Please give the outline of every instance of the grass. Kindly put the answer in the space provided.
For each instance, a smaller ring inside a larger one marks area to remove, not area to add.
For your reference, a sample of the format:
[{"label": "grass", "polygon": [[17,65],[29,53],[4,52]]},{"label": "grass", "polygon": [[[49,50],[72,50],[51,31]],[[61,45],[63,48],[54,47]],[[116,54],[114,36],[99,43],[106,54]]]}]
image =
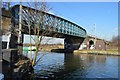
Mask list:
[{"label": "grass", "polygon": [[88,53],[97,54],[95,53],[99,54],[103,54],[107,55],[105,54],[110,55],[119,55],[120,50],[116,50],[118,49],[114,50],[75,50],[74,53]]},{"label": "grass", "polygon": [[101,51],[112,52],[120,52],[120,50],[78,50],[81,51],[100,51],[103,52]]},{"label": "grass", "polygon": [[120,50],[107,50],[105,51],[114,52],[120,52]]}]

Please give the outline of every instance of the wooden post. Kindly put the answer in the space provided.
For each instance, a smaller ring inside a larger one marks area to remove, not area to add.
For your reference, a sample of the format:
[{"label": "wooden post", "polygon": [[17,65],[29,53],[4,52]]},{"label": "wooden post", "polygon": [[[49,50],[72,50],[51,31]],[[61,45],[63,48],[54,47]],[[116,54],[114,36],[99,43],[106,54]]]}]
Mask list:
[{"label": "wooden post", "polygon": [[21,54],[23,50],[22,49],[23,47],[22,43],[23,45],[23,40],[22,27],[22,19],[21,21],[22,15],[22,0],[21,0],[19,10],[19,27],[18,40],[18,49]]}]

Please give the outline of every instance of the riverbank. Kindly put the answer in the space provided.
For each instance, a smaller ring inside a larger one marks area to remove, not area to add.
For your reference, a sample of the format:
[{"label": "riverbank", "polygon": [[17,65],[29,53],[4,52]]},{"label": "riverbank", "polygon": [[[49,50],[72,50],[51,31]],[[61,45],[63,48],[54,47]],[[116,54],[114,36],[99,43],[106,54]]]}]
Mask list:
[{"label": "riverbank", "polygon": [[19,54],[17,49],[2,49],[2,56],[1,54],[2,58],[1,62],[2,66],[2,74],[4,74],[4,79],[7,80],[11,80],[22,79],[23,76],[29,73],[33,70],[32,65],[29,58],[28,58],[22,54]]},{"label": "riverbank", "polygon": [[120,56],[119,52],[120,54],[120,51],[116,50],[105,50],[107,51],[103,50],[74,50],[74,52],[72,53],[77,54],[75,53],[79,53],[83,54],[81,53],[86,54],[92,54],[105,55],[111,55]]},{"label": "riverbank", "polygon": [[[90,54],[96,54],[107,55],[111,55],[120,56],[119,52],[120,53],[120,51],[119,51],[116,49],[109,49],[105,51],[106,50],[77,50],[71,51],[67,50],[69,51],[64,50],[64,45],[60,44],[55,44],[57,45],[53,44],[48,44],[50,45],[47,44],[45,45],[41,45],[41,48],[39,48],[39,51],[46,52],[53,52],[64,53],[68,53],[66,52],[70,53],[68,52],[75,53],[83,53],[87,54],[85,53]],[[24,47],[28,47],[30,45],[24,45]]]},{"label": "riverbank", "polygon": [[[39,51],[45,52],[43,51],[47,52],[45,51],[50,52],[51,52],[52,49],[64,49],[64,45],[60,44],[42,44],[39,49]],[[24,44],[24,47],[30,47],[30,44]],[[31,45],[34,47],[36,45]],[[24,51],[28,51],[30,50],[26,50]],[[23,50],[24,50],[24,49],[23,48]]]}]

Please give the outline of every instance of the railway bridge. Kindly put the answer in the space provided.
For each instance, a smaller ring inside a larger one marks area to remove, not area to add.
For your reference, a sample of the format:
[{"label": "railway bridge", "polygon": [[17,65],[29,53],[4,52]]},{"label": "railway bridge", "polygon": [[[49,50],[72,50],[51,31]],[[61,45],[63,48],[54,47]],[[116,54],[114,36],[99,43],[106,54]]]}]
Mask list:
[{"label": "railway bridge", "polygon": [[[10,44],[9,48],[15,48],[19,45],[16,45],[16,43],[20,45],[21,44],[23,44],[23,34],[28,34],[35,35],[34,29],[39,29],[39,34],[41,37],[41,34],[45,36],[60,38],[65,38],[64,43],[64,49],[67,50],[74,50],[79,49],[79,48],[86,36],[86,30],[84,29],[80,26],[72,22],[57,16],[52,14],[49,14],[49,13],[37,10],[36,9],[24,6],[22,6],[21,17],[22,29],[20,30],[22,35],[17,36],[17,37],[13,34],[11,34]],[[12,24],[12,29],[14,29],[13,31],[19,32],[19,23],[20,15],[19,13],[20,9],[20,5],[16,5],[11,8],[11,12],[12,20],[11,18]],[[21,43],[18,43],[18,40],[19,36],[22,36]],[[44,35],[43,33],[46,31],[46,32]]]}]

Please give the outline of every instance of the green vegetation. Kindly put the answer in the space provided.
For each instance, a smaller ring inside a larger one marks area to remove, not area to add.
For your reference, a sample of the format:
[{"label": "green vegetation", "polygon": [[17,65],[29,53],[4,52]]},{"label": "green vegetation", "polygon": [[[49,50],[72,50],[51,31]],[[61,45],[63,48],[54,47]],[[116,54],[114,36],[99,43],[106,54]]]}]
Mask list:
[{"label": "green vegetation", "polygon": [[87,53],[94,54],[98,54],[111,55],[118,55],[116,56],[120,55],[120,53],[119,55],[120,50],[75,50],[74,53]]}]

